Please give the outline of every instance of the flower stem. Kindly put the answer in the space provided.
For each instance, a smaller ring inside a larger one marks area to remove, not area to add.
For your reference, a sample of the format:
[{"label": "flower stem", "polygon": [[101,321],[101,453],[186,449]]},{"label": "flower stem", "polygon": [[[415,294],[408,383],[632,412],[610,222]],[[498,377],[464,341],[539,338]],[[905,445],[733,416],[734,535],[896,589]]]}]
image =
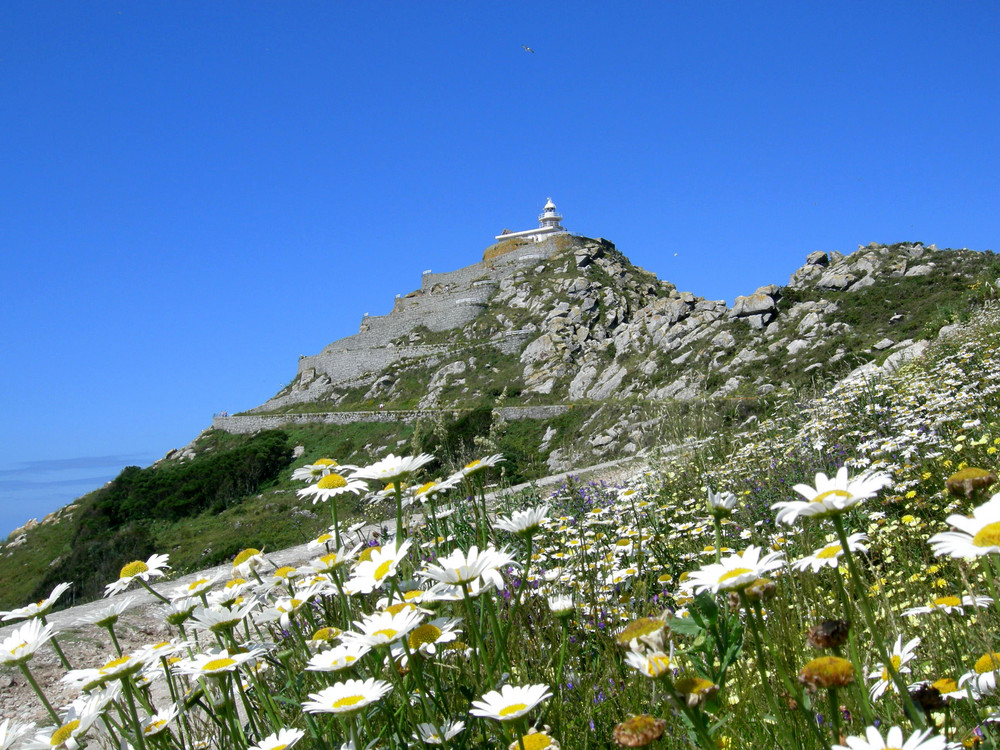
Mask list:
[{"label": "flower stem", "polygon": [[49,702],[27,666],[26,662],[20,662],[18,665],[27,680],[41,700],[47,711],[57,726],[61,724],[60,718]]}]

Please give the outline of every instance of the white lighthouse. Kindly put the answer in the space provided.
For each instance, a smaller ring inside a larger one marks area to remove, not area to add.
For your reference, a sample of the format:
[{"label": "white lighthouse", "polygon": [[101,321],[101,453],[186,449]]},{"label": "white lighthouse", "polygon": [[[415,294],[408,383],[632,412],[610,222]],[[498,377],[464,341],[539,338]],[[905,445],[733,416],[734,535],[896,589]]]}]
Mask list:
[{"label": "white lighthouse", "polygon": [[539,242],[555,234],[567,233],[566,229],[561,225],[562,215],[557,212],[556,207],[552,199],[548,198],[542,213],[538,216],[539,228],[515,232],[505,230],[499,235],[495,236],[495,240],[502,241],[516,239],[521,239],[535,242]]}]

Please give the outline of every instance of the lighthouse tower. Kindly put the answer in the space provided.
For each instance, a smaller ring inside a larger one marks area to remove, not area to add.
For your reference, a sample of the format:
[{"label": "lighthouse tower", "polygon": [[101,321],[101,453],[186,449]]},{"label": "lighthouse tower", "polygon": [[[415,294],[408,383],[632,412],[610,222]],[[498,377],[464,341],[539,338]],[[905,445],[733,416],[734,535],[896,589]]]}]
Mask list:
[{"label": "lighthouse tower", "polygon": [[495,236],[495,240],[502,241],[517,239],[540,242],[555,234],[567,233],[566,229],[561,225],[562,215],[557,212],[556,207],[552,199],[548,198],[542,213],[538,216],[539,228],[515,232],[505,230],[499,235]]}]

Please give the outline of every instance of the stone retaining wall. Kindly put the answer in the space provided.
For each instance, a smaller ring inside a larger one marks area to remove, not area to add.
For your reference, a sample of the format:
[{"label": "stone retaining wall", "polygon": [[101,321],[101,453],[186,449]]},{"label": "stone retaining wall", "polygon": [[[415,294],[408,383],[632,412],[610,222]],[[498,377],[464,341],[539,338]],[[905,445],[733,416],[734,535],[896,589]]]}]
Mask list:
[{"label": "stone retaining wall", "polygon": [[[294,414],[263,414],[214,417],[211,427],[234,434],[252,434],[262,430],[279,428],[292,424],[330,424],[341,425],[362,422],[390,423],[395,422],[412,422],[422,419],[432,419],[443,413],[454,417],[468,409],[412,410],[331,412]],[[502,407],[502,418],[509,421],[524,419],[547,419],[565,412],[572,407],[561,405],[538,405],[540,406]]]}]

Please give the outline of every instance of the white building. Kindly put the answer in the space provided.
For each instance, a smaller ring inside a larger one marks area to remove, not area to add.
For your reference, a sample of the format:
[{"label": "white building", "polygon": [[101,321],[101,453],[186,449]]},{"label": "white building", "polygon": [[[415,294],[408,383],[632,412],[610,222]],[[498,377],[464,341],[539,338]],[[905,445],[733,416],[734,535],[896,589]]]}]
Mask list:
[{"label": "white building", "polygon": [[556,211],[556,207],[551,198],[548,198],[542,213],[538,218],[540,227],[533,229],[514,232],[505,229],[501,234],[496,236],[495,240],[502,241],[516,239],[521,239],[535,242],[539,242],[555,234],[569,233],[560,223],[563,217]]}]

